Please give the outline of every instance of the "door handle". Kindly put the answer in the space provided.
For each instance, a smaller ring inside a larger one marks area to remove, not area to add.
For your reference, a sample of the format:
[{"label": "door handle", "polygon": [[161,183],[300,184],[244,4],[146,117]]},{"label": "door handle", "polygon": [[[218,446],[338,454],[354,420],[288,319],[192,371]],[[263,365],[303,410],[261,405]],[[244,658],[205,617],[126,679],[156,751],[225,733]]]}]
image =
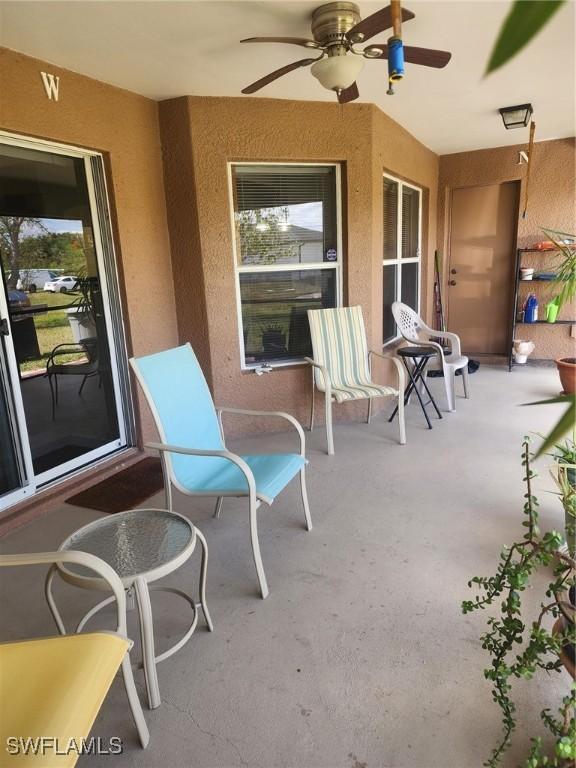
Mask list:
[{"label": "door handle", "polygon": [[451,280],[449,284],[451,285],[449,286],[456,286],[457,284],[458,283],[454,280]]},{"label": "door handle", "polygon": [[1,320],[0,318],[0,335],[7,336],[11,333],[9,328],[8,321],[6,318],[2,318]]}]

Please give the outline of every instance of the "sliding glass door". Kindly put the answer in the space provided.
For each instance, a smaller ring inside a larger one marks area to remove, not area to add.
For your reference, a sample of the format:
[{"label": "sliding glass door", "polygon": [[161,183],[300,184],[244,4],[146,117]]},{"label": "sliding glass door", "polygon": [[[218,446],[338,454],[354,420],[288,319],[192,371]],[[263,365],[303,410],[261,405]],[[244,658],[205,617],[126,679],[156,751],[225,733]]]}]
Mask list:
[{"label": "sliding glass door", "polygon": [[0,136],[0,313],[2,325],[2,359],[0,365],[0,441],[3,453],[0,468],[0,508],[11,502],[15,494],[33,490],[127,445],[125,363],[111,242],[103,243],[101,220],[109,227],[100,155]]}]

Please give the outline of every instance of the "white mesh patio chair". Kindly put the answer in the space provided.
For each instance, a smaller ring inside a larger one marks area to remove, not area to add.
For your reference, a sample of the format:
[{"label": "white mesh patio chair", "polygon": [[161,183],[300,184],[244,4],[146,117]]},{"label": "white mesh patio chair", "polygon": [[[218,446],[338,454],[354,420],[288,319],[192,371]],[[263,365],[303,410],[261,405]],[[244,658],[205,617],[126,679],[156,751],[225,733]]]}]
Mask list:
[{"label": "white mesh patio chair", "polygon": [[[220,516],[223,497],[246,497],[249,501],[249,518],[252,549],[262,597],[266,598],[269,592],[260,551],[257,523],[257,510],[262,502],[271,505],[276,497],[296,475],[300,475],[300,486],[307,530],[312,530],[305,480],[305,437],[301,426],[295,418],[286,413],[215,407],[207,383],[190,344],[143,357],[130,359],[130,363],[143,390],[151,410],[162,442],[145,445],[160,452],[163,467],[167,508],[172,511],[172,486],[188,496],[217,497],[215,516]],[[223,413],[254,417],[277,417],[289,421],[300,437],[300,452],[251,455],[237,455],[226,450],[222,420]]]},{"label": "white mesh patio chair", "polygon": [[[456,333],[438,331],[429,327],[412,308],[400,302],[393,302],[392,307],[393,317],[403,338],[414,345],[431,347],[435,349],[437,353],[436,361],[429,364],[426,370],[427,375],[432,370],[442,370],[443,374],[448,408],[449,412],[455,410],[455,379],[456,371],[461,370],[465,397],[469,399],[468,357],[462,355],[460,339]],[[450,351],[446,352],[440,344],[431,339],[436,338],[447,339],[450,343]]]},{"label": "white mesh patio chair", "polygon": [[[397,398],[398,406],[400,444],[406,444],[404,413],[405,372],[399,360],[395,357],[368,350],[361,306],[333,309],[308,310],[308,315],[314,359],[306,358],[312,367],[313,380],[310,425],[311,432],[314,424],[315,389],[325,393],[325,414],[328,455],[334,454],[334,444],[331,404],[368,399],[367,423],[370,421],[373,398],[388,397]],[[398,387],[373,383],[371,375],[371,362],[373,355],[391,361],[397,369]]]}]

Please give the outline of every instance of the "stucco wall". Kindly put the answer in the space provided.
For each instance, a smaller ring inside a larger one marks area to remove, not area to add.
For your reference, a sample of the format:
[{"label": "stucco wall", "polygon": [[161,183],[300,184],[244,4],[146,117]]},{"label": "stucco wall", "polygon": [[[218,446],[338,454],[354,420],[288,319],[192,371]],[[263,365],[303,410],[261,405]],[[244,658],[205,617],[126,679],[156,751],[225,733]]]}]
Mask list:
[{"label": "stucco wall", "polygon": [[[520,215],[518,226],[518,247],[528,247],[545,238],[541,226],[571,233],[576,232],[576,147],[574,138],[537,142],[534,144],[529,190],[529,201],[526,219]],[[527,144],[441,156],[438,195],[438,244],[443,253],[448,255],[449,235],[449,203],[451,190],[455,188],[499,183],[515,180],[521,181],[520,212],[524,207],[527,165],[518,165],[518,155],[521,150],[527,151]],[[517,331],[517,337],[529,338],[536,343],[533,358],[548,359],[574,355],[574,339],[570,337],[570,325],[552,327],[520,326]],[[538,293],[543,317],[546,296],[554,295],[548,285],[539,285],[534,288]],[[564,308],[561,318],[575,318],[574,306]],[[539,257],[532,264],[542,269],[544,261]],[[523,264],[531,265],[530,260],[524,259]]]},{"label": "stucco wall", "polygon": [[[170,230],[176,232],[183,217],[195,217],[197,231],[187,244],[190,275],[200,275],[205,287],[207,330],[197,325],[194,304],[194,279],[187,279],[185,259],[178,263],[177,281],[182,280],[178,318],[180,338],[204,349],[206,331],[209,338],[210,373],[216,401],[223,404],[288,410],[303,420],[307,419],[310,395],[310,369],[300,366],[277,369],[271,374],[259,377],[252,372],[242,372],[239,347],[227,163],[234,161],[340,162],[343,170],[344,280],[344,302],[362,305],[370,344],[379,350],[382,337],[382,172],[386,169],[426,188],[424,271],[428,271],[428,252],[435,239],[438,158],[372,105],[358,104],[345,105],[263,99],[187,97],[160,103],[160,119],[165,154],[170,154],[172,142],[188,141],[192,150],[194,175],[168,171],[165,179],[168,197],[182,201],[180,207],[168,211]],[[337,410],[336,418],[357,417],[358,411],[349,406]]]},{"label": "stucco wall", "polygon": [[[124,294],[126,327],[130,351],[137,355],[156,351],[174,344],[177,338],[173,281],[166,215],[157,103],[148,99],[6,49],[0,49],[0,129],[11,132],[100,151],[105,154],[118,264]],[[47,71],[60,77],[59,102],[47,100],[40,71]],[[150,416],[146,408],[141,408],[143,435],[146,439],[154,434]]]}]

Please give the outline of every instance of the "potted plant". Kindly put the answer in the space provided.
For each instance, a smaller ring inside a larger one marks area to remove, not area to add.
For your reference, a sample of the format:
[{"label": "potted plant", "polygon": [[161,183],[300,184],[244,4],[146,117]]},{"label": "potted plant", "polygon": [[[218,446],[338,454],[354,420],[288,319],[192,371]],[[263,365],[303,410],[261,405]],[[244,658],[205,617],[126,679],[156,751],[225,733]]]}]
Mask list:
[{"label": "potted plant", "polygon": [[264,326],[262,333],[262,348],[267,355],[275,355],[284,354],[286,351],[286,334],[282,327],[278,324],[270,324]]},{"label": "potted plant", "polygon": [[563,441],[565,443],[556,444],[554,448],[554,452],[551,454],[557,464],[565,469],[566,476],[568,481],[573,488],[576,488],[576,445],[574,438]]},{"label": "potted plant", "polygon": [[[558,313],[564,305],[573,301],[576,296],[576,235],[553,230],[543,229],[561,255],[558,263],[555,268],[556,276],[553,283],[559,288],[559,293],[555,300],[558,307]],[[576,357],[557,358],[556,362],[564,394],[576,394]]]},{"label": "potted plant", "polygon": [[94,306],[94,295],[98,288],[98,278],[80,274],[74,287],[74,292],[78,292],[79,296],[75,299],[66,311],[71,328],[74,341],[78,343],[87,338],[93,338],[97,336]]},{"label": "potted plant", "polygon": [[[500,765],[504,753],[511,744],[511,738],[516,727],[516,707],[511,695],[514,679],[531,679],[538,670],[561,671],[574,635],[574,591],[576,564],[570,553],[561,551],[564,539],[556,530],[542,533],[538,526],[538,502],[532,491],[533,473],[530,466],[529,438],[524,438],[522,464],[525,468],[526,488],[523,525],[527,530],[521,540],[503,548],[496,574],[487,577],[475,576],[468,585],[479,588],[480,595],[461,604],[464,614],[497,606],[498,612],[487,619],[488,628],[481,638],[482,646],[491,655],[491,664],[483,673],[492,684],[492,696],[502,711],[503,735],[484,765],[493,768]],[[532,739],[532,746],[524,764],[524,768],[572,766],[576,755],[576,686],[572,685],[570,693],[560,703],[556,717],[546,708],[541,714],[542,721],[555,739],[554,755],[545,754],[542,738],[538,736]],[[533,621],[527,621],[523,614],[522,597],[537,571],[554,567],[553,578],[546,591],[546,597]],[[556,621],[552,630],[546,629],[545,620],[551,615]]]}]

